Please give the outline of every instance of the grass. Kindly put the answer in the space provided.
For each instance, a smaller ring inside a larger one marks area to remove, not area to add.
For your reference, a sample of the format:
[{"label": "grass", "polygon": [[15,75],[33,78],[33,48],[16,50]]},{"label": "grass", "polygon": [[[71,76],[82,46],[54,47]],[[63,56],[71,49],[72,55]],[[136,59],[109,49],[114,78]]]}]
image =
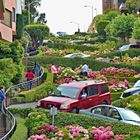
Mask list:
[{"label": "grass", "polygon": [[17,125],[16,129],[14,133],[10,139],[11,140],[26,140],[27,138],[27,129],[25,125],[25,119],[19,116],[14,116],[16,117]]}]

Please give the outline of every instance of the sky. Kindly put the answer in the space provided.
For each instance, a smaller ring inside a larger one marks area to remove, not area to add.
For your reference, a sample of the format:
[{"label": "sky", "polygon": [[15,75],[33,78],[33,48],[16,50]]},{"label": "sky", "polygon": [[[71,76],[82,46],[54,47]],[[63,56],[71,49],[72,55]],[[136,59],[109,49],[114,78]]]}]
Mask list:
[{"label": "sky", "polygon": [[[42,0],[41,5],[38,9],[39,13],[46,13],[47,23],[48,27],[50,28],[50,32],[55,33],[59,31],[65,32],[69,34],[73,34],[74,32],[78,30],[78,23],[79,25],[80,31],[83,31],[81,32],[87,31],[88,27],[90,24],[92,20],[92,8],[90,7],[85,7],[85,5],[92,6],[92,1],[94,0]],[[94,10],[93,13],[95,13]]]}]

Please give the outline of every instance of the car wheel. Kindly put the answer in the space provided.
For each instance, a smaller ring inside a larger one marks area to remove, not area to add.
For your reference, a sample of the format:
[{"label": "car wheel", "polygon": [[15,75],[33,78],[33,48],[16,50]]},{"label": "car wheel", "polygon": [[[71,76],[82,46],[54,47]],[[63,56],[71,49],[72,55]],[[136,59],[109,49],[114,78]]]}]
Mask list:
[{"label": "car wheel", "polygon": [[72,113],[79,113],[79,109],[77,108],[73,108],[71,112]]}]

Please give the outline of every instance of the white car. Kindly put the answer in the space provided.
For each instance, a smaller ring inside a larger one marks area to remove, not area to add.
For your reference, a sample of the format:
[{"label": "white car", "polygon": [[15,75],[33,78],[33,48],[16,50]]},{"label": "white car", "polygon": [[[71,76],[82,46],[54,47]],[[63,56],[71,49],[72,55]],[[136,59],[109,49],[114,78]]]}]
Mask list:
[{"label": "white car", "polygon": [[88,55],[81,53],[71,53],[73,54],[69,54],[63,57],[68,58],[73,58],[78,57],[83,58],[90,57],[90,55]]}]

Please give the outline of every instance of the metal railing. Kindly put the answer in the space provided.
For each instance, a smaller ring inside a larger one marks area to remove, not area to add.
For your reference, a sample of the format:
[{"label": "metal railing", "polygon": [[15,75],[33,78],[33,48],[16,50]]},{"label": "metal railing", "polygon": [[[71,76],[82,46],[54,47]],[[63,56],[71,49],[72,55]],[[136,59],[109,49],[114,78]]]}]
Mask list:
[{"label": "metal railing", "polygon": [[28,88],[31,83],[32,83],[33,88],[34,87],[41,84],[43,81],[44,70],[41,75],[38,77],[37,77],[30,81],[26,81],[13,86],[7,89],[6,93],[4,94],[6,94],[6,98],[4,103],[3,104],[3,112],[5,116],[5,123],[4,127],[5,125],[4,131],[5,129],[5,135],[1,138],[0,139],[1,140],[9,140],[11,136],[14,132],[16,127],[16,122],[15,118],[7,109],[7,107],[13,103],[12,101],[12,97],[14,97],[13,89],[18,88],[20,88],[20,92],[23,91],[29,90],[29,88]]}]

